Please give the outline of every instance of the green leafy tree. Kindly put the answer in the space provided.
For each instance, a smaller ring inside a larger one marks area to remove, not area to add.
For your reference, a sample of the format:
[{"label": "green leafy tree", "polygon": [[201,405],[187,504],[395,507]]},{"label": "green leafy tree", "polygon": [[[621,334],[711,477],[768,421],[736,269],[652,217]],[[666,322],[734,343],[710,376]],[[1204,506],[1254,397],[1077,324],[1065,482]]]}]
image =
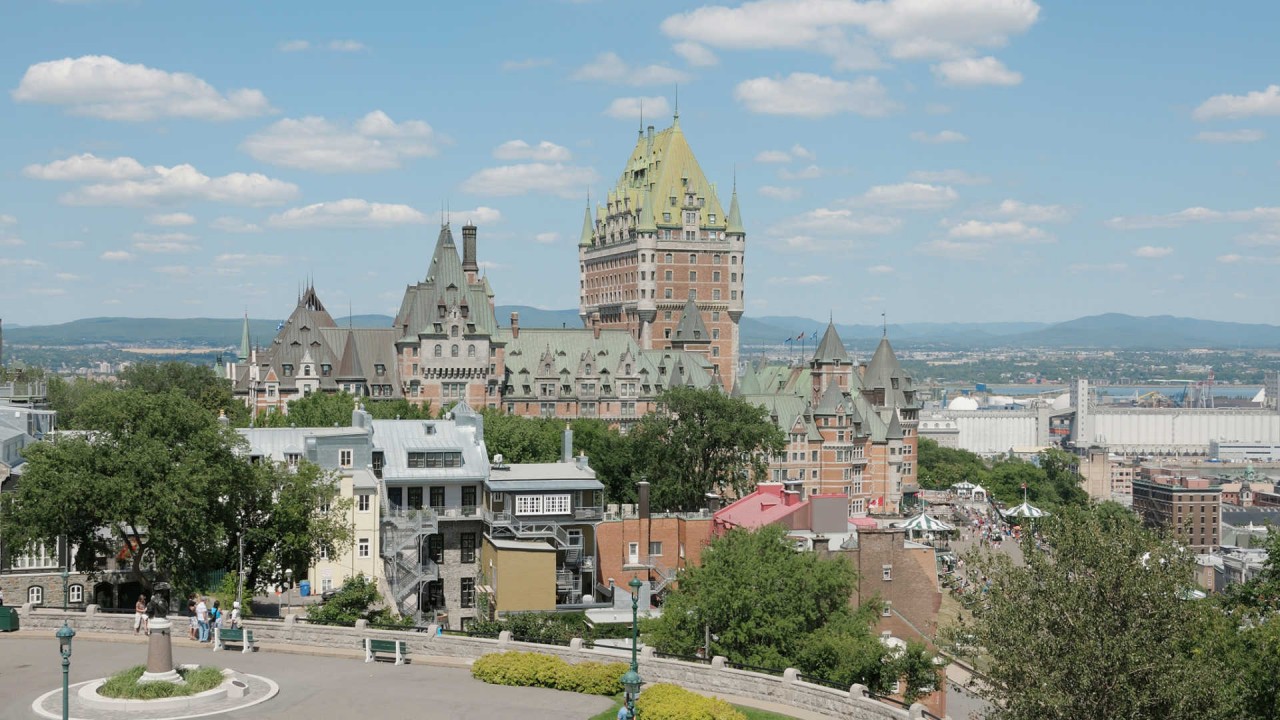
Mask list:
[{"label": "green leafy tree", "polygon": [[596,471],[597,479],[604,484],[607,501],[617,503],[635,502],[636,470],[633,438],[597,419],[579,419],[573,421],[574,444],[577,451],[587,456],[591,467]]},{"label": "green leafy tree", "polygon": [[361,573],[347,580],[335,595],[324,603],[307,606],[307,617],[310,622],[320,624],[353,627],[357,619],[363,619],[374,625],[388,625],[411,626],[414,619],[409,617],[397,618],[385,605],[374,580],[368,578]]},{"label": "green leafy tree", "polygon": [[289,402],[287,413],[271,413],[259,415],[256,424],[260,427],[345,427],[350,425],[355,407],[355,397],[345,392],[329,394],[317,392]]},{"label": "green leafy tree", "polygon": [[115,387],[113,383],[82,378],[76,378],[68,380],[58,376],[51,376],[47,382],[47,388],[49,407],[57,412],[57,423],[59,428],[70,430],[84,429],[81,413],[81,409],[90,398],[96,395],[111,392]]},{"label": "green leafy tree", "polygon": [[750,492],[765,475],[768,457],[782,450],[785,436],[768,417],[766,409],[714,389],[672,388],[659,397],[657,410],[643,417],[631,433],[635,466],[643,469],[652,487],[651,503],[656,508],[687,511],[703,507],[707,493],[727,492],[740,496]]},{"label": "green leafy tree", "polygon": [[942,447],[932,439],[920,437],[918,450],[919,466],[918,477],[922,487],[930,489],[945,489],[964,481],[986,486],[989,471],[984,461],[978,455],[964,450]]},{"label": "green leafy tree", "polygon": [[1188,599],[1193,575],[1194,558],[1177,544],[1146,531],[1133,515],[1067,508],[1042,523],[1044,549],[1026,535],[1021,546],[1026,566],[1015,566],[1006,554],[974,554],[969,564],[970,572],[989,578],[990,584],[970,623],[961,624],[959,633],[986,654],[988,681],[977,689],[993,703],[993,720],[1106,720],[1117,718],[1164,720],[1238,717],[1228,659],[1222,651],[1221,616],[1210,604]]},{"label": "green leafy tree", "polygon": [[118,377],[121,386],[128,389],[134,389],[152,393],[165,393],[175,389],[215,416],[225,412],[233,425],[242,426],[248,418],[248,410],[243,403],[233,399],[231,381],[221,378],[211,366],[171,361],[155,363],[135,363],[121,370]]},{"label": "green leafy tree", "polygon": [[525,463],[554,462],[559,458],[561,450],[561,433],[564,427],[561,421],[539,418],[527,418],[508,414],[492,409],[484,409],[480,411],[484,419],[486,447],[491,456],[501,454],[507,463]]},{"label": "green leafy tree", "polygon": [[389,419],[422,420],[433,419],[430,404],[415,405],[403,398],[392,400],[367,400],[363,403],[365,408],[374,419]]}]

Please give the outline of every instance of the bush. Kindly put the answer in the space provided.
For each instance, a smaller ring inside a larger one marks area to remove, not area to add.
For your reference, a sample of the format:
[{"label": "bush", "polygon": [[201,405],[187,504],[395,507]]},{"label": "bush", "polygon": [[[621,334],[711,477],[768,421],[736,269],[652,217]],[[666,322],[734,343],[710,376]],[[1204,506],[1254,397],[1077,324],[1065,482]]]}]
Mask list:
[{"label": "bush", "polygon": [[376,581],[361,574],[347,580],[335,595],[326,602],[307,606],[307,618],[310,623],[353,627],[357,619],[364,619],[371,625],[408,627],[413,625],[413,618],[406,616],[397,619],[384,604],[383,599],[378,591]]},{"label": "bush", "polygon": [[511,686],[540,687],[578,693],[611,696],[622,692],[621,679],[628,666],[624,663],[603,663],[595,662],[569,663],[558,657],[537,653],[512,651],[485,655],[475,661],[472,666],[472,676],[486,683]]},{"label": "bush", "polygon": [[637,715],[648,720],[747,720],[746,716],[724,700],[706,697],[672,684],[661,683],[653,685],[642,691],[636,702]]},{"label": "bush", "polygon": [[112,676],[99,688],[98,693],[103,696],[112,698],[145,700],[187,696],[210,690],[220,685],[225,678],[219,668],[203,666],[193,669],[180,669],[179,672],[186,684],[178,684],[170,682],[138,682],[145,670],[145,665],[137,665]]}]

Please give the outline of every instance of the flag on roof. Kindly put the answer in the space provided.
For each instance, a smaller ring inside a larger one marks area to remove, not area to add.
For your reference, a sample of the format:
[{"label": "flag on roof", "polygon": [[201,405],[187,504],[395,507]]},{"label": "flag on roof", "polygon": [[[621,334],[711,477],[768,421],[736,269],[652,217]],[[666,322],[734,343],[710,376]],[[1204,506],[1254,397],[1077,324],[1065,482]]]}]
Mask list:
[{"label": "flag on roof", "polygon": [[818,336],[818,332],[815,330],[811,335],[809,339],[814,340],[816,340]]},{"label": "flag on roof", "polygon": [[794,340],[793,338],[789,337],[784,340],[784,344],[788,343],[792,343]]},{"label": "flag on roof", "polygon": [[797,341],[802,341],[804,340],[806,336],[804,332],[803,331],[794,339]]}]

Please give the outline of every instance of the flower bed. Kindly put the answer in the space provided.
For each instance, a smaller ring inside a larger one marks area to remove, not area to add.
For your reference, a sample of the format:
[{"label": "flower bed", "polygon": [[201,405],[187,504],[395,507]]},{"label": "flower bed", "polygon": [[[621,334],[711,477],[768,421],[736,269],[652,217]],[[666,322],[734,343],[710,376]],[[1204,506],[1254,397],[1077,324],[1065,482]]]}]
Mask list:
[{"label": "flower bed", "polygon": [[98,693],[102,696],[119,699],[150,700],[164,698],[189,696],[218,687],[225,679],[221,670],[213,667],[203,666],[197,668],[177,670],[185,682],[181,684],[169,682],[138,682],[146,669],[144,665],[137,665],[113,675],[99,688]]}]

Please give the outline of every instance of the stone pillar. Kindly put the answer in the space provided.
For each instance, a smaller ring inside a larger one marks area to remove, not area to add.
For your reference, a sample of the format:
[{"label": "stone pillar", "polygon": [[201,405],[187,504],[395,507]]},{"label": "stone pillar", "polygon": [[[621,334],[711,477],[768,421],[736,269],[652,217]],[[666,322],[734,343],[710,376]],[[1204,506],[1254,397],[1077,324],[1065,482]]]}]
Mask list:
[{"label": "stone pillar", "polygon": [[167,618],[156,617],[151,619],[149,626],[149,643],[146,670],[138,682],[153,682],[160,681],[180,683],[184,681],[174,668],[172,652],[171,637],[172,622]]}]

